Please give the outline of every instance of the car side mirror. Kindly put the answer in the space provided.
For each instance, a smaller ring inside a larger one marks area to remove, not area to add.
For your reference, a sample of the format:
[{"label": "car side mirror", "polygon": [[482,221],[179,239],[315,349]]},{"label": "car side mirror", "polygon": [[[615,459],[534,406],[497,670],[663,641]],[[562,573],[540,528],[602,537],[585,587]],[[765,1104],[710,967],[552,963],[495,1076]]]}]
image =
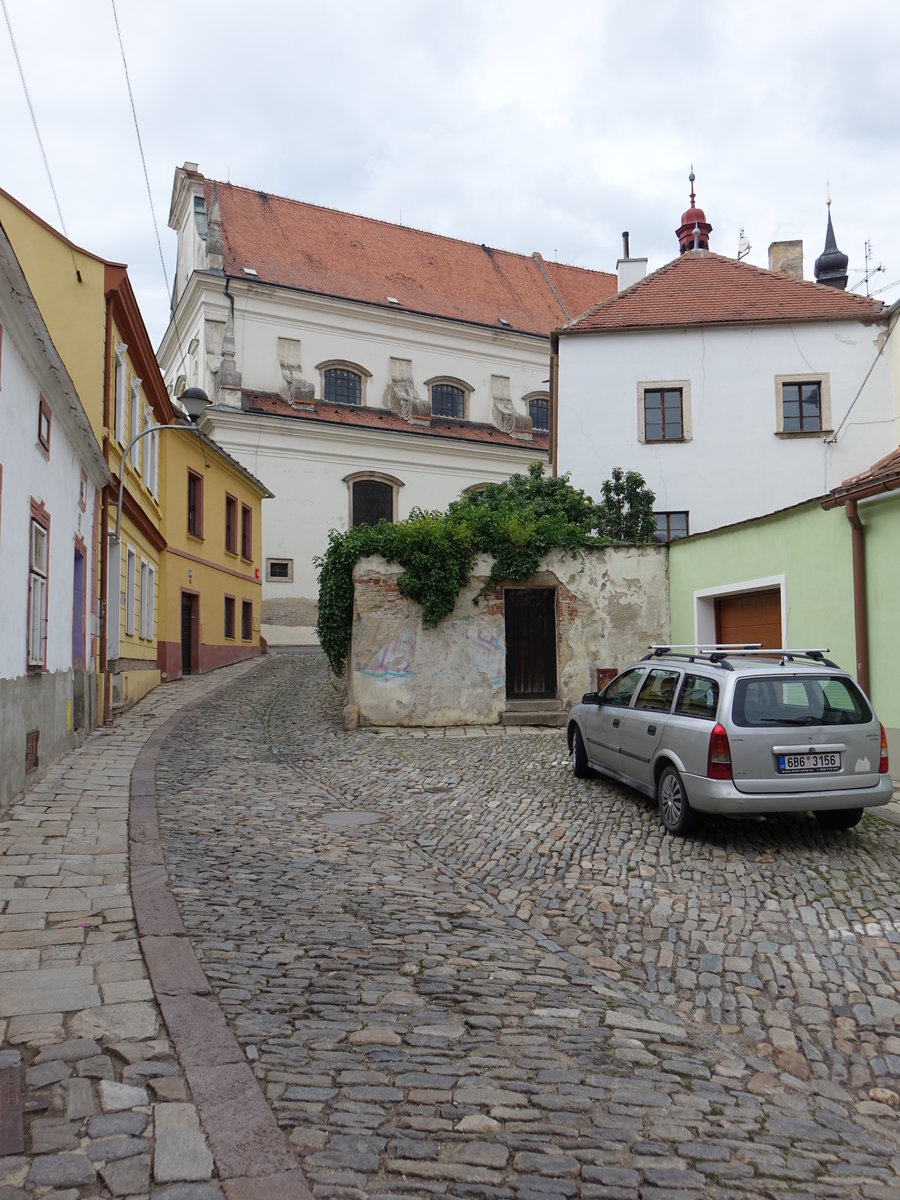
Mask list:
[{"label": "car side mirror", "polygon": [[581,702],[585,704],[598,704],[602,702],[602,694],[597,692],[588,692],[583,694]]}]

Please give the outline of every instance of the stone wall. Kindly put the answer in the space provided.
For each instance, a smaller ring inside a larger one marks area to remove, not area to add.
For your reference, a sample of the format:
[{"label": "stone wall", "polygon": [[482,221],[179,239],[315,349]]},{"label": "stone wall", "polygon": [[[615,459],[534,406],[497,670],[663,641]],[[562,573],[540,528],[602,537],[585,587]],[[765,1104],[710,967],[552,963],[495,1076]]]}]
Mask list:
[{"label": "stone wall", "polygon": [[[358,707],[363,725],[433,725],[496,724],[506,707],[504,587],[491,592],[474,602],[489,574],[490,560],[481,560],[451,615],[435,629],[422,629],[420,606],[400,594],[397,583],[402,568],[374,556],[358,562],[354,575],[355,591],[354,623],[348,670],[348,701]],[[545,559],[540,571],[520,587],[555,587],[557,635],[557,700],[566,709],[595,686],[597,669],[620,668],[646,651],[647,644],[669,639],[667,552],[666,546],[590,548],[576,555],[556,551]]]}]

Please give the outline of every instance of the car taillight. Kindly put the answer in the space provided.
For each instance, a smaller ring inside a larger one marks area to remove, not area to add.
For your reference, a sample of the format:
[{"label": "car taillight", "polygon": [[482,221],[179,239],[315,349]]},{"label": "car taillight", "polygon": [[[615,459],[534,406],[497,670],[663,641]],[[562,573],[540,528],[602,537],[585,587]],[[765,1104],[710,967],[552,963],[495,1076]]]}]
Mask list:
[{"label": "car taillight", "polygon": [[707,774],[710,779],[729,780],[733,779],[730,749],[727,733],[722,725],[718,722],[711,731],[708,754]]},{"label": "car taillight", "polygon": [[885,729],[881,724],[881,746],[879,768],[879,774],[887,774],[889,771],[889,763],[888,746]]}]

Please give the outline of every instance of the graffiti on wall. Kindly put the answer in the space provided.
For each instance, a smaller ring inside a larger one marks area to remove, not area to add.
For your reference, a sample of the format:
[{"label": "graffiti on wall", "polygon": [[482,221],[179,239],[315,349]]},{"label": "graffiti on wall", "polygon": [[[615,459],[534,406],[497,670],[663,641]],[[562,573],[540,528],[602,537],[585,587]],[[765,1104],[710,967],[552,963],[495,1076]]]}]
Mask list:
[{"label": "graffiti on wall", "polygon": [[415,646],[415,632],[407,628],[373,653],[367,660],[357,663],[356,669],[360,674],[386,683],[402,681],[409,678],[412,673],[411,663]]}]

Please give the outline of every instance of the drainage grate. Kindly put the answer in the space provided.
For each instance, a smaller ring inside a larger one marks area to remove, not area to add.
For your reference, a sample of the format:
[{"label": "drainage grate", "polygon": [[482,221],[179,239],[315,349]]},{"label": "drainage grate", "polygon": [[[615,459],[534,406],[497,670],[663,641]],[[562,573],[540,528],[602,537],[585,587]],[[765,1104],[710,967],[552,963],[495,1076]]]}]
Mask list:
[{"label": "drainage grate", "polygon": [[25,768],[26,774],[36,770],[39,764],[39,751],[38,747],[40,732],[39,728],[26,732],[25,761]]}]

